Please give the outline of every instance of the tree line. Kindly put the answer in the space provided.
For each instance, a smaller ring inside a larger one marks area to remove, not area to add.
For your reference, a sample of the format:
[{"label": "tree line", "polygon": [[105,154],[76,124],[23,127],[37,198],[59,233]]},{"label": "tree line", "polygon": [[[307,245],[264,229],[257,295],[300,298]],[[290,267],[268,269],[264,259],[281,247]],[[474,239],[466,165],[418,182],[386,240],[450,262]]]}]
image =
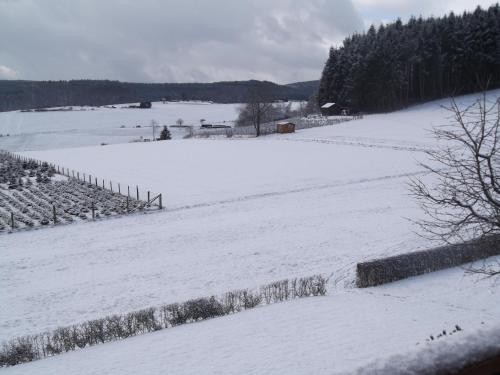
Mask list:
[{"label": "tree line", "polygon": [[331,102],[356,110],[371,112],[381,112],[399,109],[411,104],[456,95],[500,87],[500,6],[497,4],[485,9],[478,7],[472,12],[465,12],[459,15],[453,13],[437,18],[433,17],[425,19],[412,17],[406,24],[399,20],[389,24],[382,24],[377,28],[373,25],[364,33],[357,33],[345,39],[340,47],[332,47],[321,77],[318,98],[320,104]]},{"label": "tree line", "polygon": [[163,99],[169,101],[192,100],[211,101],[221,103],[242,103],[248,101],[248,91],[253,90],[258,90],[264,93],[272,100],[307,100],[311,94],[317,90],[318,81],[293,83],[288,85],[281,85],[266,81],[259,81],[253,80],[245,81],[203,83],[133,83],[105,80],[36,81],[24,81],[0,80],[0,111],[4,111],[41,108],[61,106],[73,106],[86,105],[95,106],[146,101],[159,101]]}]

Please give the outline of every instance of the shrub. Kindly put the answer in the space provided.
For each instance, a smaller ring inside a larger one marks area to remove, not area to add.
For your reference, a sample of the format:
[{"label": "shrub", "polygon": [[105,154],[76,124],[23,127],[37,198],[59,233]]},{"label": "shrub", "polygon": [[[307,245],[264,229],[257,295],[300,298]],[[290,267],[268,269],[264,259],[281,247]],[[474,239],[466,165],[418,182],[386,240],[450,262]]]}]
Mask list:
[{"label": "shrub", "polygon": [[121,315],[113,315],[100,319],[92,320],[68,327],[62,327],[50,332],[32,336],[26,336],[14,339],[4,344],[0,350],[0,367],[9,366],[90,346],[179,325],[213,318],[253,308],[257,306],[275,303],[291,299],[325,294],[327,279],[320,275],[310,277],[273,282],[254,290],[245,289],[227,292],[219,298],[212,296],[204,298],[191,299],[183,303],[176,303],[144,309]]}]

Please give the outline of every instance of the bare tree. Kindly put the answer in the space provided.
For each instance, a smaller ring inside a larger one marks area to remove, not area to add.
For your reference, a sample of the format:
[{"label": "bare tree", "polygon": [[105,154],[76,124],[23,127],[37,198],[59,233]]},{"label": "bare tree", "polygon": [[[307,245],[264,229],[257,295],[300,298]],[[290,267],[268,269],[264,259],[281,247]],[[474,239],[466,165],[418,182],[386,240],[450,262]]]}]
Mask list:
[{"label": "bare tree", "polygon": [[311,95],[306,104],[304,109],[303,110],[303,115],[317,114],[321,113],[318,101],[318,94],[316,93],[312,95]]},{"label": "bare tree", "polygon": [[176,123],[178,126],[182,126],[184,122],[184,121],[182,118],[178,118],[176,121]]},{"label": "bare tree", "polygon": [[453,115],[453,123],[449,126],[434,129],[434,135],[443,146],[427,153],[430,158],[429,164],[421,164],[437,180],[433,186],[429,186],[420,179],[411,180],[412,193],[429,218],[418,223],[428,236],[448,242],[500,234],[500,160],[498,143],[500,116],[500,102],[498,98],[493,102],[487,100],[485,93],[481,98],[462,110],[453,99],[449,109]]},{"label": "bare tree", "polygon": [[258,138],[261,134],[261,124],[272,120],[273,106],[267,95],[257,89],[249,90],[248,97],[248,102],[241,107],[238,119],[237,120],[237,126],[253,125],[256,131],[256,135]]},{"label": "bare tree", "polygon": [[159,126],[157,121],[153,119],[152,121],[151,119],[152,135],[152,141],[155,141],[156,140],[155,136],[156,138],[155,131],[156,133],[156,128],[160,127]]}]

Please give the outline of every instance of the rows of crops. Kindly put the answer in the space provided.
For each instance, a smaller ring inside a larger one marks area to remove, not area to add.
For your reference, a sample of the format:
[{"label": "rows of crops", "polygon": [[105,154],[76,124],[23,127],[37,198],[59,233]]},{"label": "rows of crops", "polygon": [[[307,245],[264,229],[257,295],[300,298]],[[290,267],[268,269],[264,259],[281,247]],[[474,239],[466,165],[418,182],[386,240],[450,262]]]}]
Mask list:
[{"label": "rows of crops", "polygon": [[6,152],[0,152],[0,233],[15,229],[28,228],[96,219],[109,216],[125,214],[139,210],[149,209],[150,205],[146,202],[104,188],[83,180],[59,174],[54,166],[33,160],[23,159]]}]

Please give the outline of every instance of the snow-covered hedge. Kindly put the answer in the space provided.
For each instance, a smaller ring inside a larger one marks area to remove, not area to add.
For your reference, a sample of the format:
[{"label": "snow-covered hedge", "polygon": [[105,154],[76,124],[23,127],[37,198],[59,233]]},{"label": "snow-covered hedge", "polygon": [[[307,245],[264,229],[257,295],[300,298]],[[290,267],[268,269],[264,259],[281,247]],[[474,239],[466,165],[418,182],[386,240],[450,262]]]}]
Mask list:
[{"label": "snow-covered hedge", "polygon": [[404,254],[357,264],[357,278],[356,282],[358,287],[367,287],[374,286],[443,269],[458,266],[470,262],[500,254],[500,236],[494,235],[483,239],[473,240],[467,242],[439,247],[427,250]]},{"label": "snow-covered hedge", "polygon": [[260,305],[267,305],[292,299],[313,296],[325,295],[327,279],[319,274],[310,277],[273,282],[254,290],[250,289],[235,290],[218,297],[214,296],[189,300],[183,303],[177,303],[144,309],[126,314],[108,316],[104,318],[93,320],[41,334],[20,337],[4,343],[0,351],[0,367],[10,366],[86,347],[172,327],[184,324],[226,315],[250,309]]}]

